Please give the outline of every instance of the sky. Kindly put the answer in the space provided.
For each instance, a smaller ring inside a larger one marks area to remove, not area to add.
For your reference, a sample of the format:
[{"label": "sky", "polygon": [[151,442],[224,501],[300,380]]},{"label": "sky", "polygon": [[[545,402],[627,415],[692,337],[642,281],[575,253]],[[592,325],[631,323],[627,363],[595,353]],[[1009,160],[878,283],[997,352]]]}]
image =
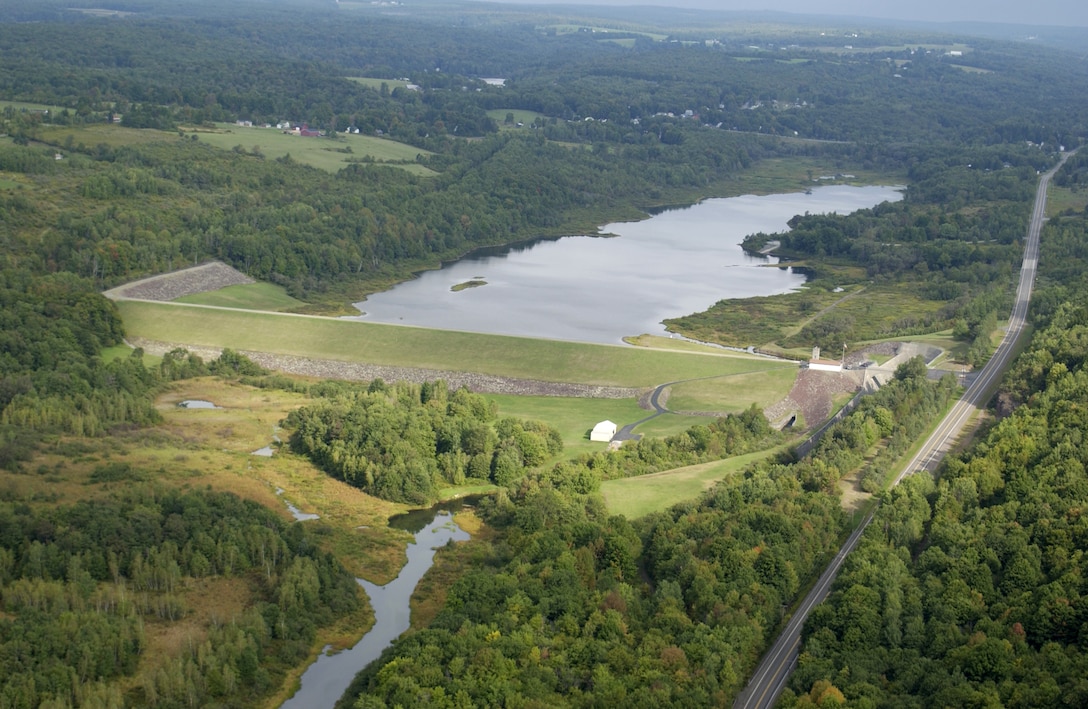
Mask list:
[{"label": "sky", "polygon": [[1088,3],[1083,0],[559,0],[553,3],[546,0],[501,0],[499,1],[539,4],[598,5],[620,6],[649,5],[732,11],[764,10],[808,14],[835,15],[935,22],[954,22],[969,21],[1037,25],[1050,25],[1088,27]]}]

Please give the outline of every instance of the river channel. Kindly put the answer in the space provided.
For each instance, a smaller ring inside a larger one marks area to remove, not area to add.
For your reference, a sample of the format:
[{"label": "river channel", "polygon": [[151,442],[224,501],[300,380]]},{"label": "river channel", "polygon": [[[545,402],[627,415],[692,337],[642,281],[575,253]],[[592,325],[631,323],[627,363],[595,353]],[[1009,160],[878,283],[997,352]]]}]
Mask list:
[{"label": "river channel", "polygon": [[[805,213],[847,213],[903,198],[899,187],[830,185],[794,193],[706,200],[690,207],[662,212],[643,221],[606,224],[598,230],[615,238],[576,236],[541,240],[521,245],[479,251],[356,303],[361,320],[455,330],[588,342],[619,343],[624,336],[666,333],[661,320],[701,311],[722,299],[774,295],[791,291],[804,285],[806,276],[771,257],[747,255],[739,245],[749,233],[785,231],[792,216]],[[474,281],[474,287],[451,290]]]},{"label": "river channel", "polygon": [[431,567],[436,551],[450,541],[466,541],[471,537],[456,525],[449,511],[439,510],[431,521],[423,525],[414,535],[414,542],[407,544],[407,562],[395,579],[384,586],[378,586],[361,579],[356,579],[368,594],[376,619],[374,627],[350,649],[332,655],[322,654],[303,674],[300,687],[296,694],[282,705],[282,709],[331,709],[344,693],[357,673],[376,659],[398,637],[410,627],[410,597],[424,574]]}]

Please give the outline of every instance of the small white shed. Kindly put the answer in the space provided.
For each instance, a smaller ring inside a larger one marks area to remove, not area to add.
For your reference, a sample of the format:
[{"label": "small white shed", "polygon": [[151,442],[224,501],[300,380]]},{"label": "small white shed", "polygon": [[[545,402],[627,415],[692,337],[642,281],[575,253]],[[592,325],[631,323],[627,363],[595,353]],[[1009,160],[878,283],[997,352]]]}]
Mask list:
[{"label": "small white shed", "polygon": [[590,441],[609,442],[617,432],[617,426],[613,421],[605,420],[596,424],[591,431],[590,437]]}]

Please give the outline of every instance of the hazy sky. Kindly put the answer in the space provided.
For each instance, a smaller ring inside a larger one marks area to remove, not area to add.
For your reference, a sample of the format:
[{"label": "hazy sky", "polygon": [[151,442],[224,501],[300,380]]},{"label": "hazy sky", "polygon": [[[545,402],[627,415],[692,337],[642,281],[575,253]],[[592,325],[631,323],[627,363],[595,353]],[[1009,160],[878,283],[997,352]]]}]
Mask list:
[{"label": "hazy sky", "polygon": [[973,21],[1041,25],[1079,26],[1088,28],[1088,3],[1083,0],[805,0],[581,0],[560,0],[550,3],[546,0],[499,0],[536,4],[599,5],[621,6],[642,5],[697,8],[729,11],[766,10],[810,14],[847,15],[865,17],[928,21],[932,22]]}]

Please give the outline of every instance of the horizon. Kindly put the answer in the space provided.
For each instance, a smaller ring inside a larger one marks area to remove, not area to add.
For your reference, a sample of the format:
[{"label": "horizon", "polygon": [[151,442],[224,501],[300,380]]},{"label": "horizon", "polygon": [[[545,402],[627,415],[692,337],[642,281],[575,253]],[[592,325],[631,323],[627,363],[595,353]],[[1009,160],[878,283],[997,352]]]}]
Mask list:
[{"label": "horizon", "polygon": [[501,4],[582,7],[653,7],[728,12],[778,12],[811,17],[821,16],[855,20],[934,23],[980,23],[1031,26],[1088,27],[1088,4],[1066,0],[1042,0],[1029,4],[1000,3],[992,4],[983,0],[917,0],[909,3],[856,0],[762,0],[758,3],[753,0],[676,0],[674,4],[659,0],[591,0],[587,2],[541,2],[537,0],[481,0]]}]

